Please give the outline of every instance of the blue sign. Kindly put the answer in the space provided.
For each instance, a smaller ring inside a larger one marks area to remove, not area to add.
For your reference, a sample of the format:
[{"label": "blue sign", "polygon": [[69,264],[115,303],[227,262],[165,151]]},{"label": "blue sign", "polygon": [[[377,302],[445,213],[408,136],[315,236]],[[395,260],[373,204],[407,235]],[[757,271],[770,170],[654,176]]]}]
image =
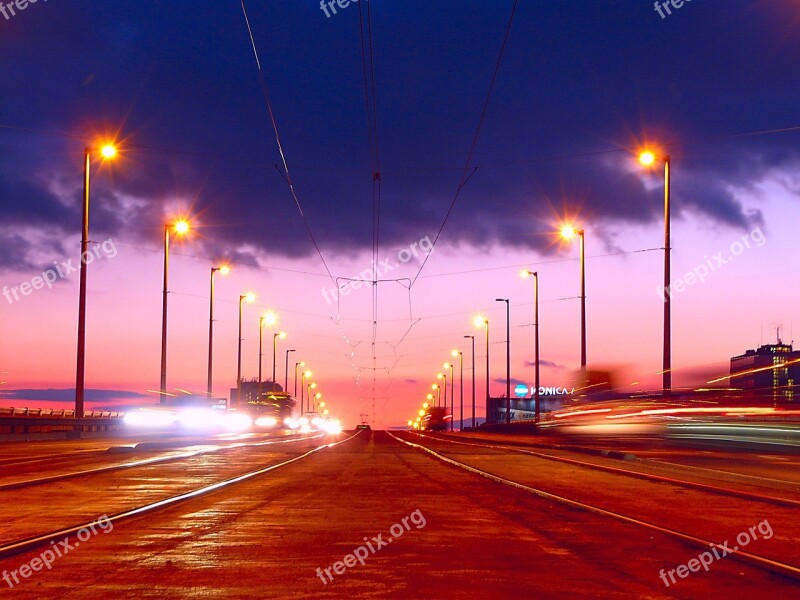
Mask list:
[{"label": "blue sign", "polygon": [[524,384],[518,384],[514,390],[516,397],[522,398],[527,396],[529,392],[528,386]]}]

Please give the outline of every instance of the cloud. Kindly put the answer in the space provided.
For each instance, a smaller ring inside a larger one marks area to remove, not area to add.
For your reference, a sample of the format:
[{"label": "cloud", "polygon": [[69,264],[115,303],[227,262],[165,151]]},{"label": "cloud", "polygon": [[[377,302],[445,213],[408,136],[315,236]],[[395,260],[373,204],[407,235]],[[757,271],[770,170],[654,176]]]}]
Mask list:
[{"label": "cloud", "polygon": [[[545,360],[540,360],[540,367],[545,367],[560,370],[566,369],[565,365],[561,365],[551,361]],[[535,362],[526,360],[524,365],[530,367],[535,367]]]},{"label": "cloud", "polygon": [[[0,398],[7,400],[30,400],[43,401],[66,402],[75,403],[75,389],[58,389],[50,388],[48,389],[20,389],[4,390],[0,391]],[[152,398],[152,397],[141,393],[129,391],[90,389],[85,389],[85,399],[88,401],[105,401],[113,399],[129,399]]]}]

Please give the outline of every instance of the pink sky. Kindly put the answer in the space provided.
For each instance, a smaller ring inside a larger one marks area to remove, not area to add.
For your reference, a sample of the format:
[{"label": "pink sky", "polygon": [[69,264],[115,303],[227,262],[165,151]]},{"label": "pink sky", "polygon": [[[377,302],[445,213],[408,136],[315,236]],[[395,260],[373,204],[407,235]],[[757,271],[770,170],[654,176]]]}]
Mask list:
[{"label": "pink sky", "polygon": [[[289,337],[278,345],[278,382],[283,382],[285,349],[298,349],[290,360],[305,360],[334,414],[351,425],[368,413],[378,428],[403,423],[415,412],[453,348],[464,349],[466,368],[470,361],[467,334],[475,333],[479,416],[484,413],[483,333],[472,329],[471,316],[479,311],[488,315],[491,323],[492,379],[505,377],[505,307],[493,299],[505,296],[512,299],[512,377],[532,383],[533,369],[523,364],[533,356],[532,281],[518,278],[521,264],[539,270],[541,279],[541,357],[564,368],[542,368],[542,385],[568,385],[579,360],[578,247],[553,247],[552,255],[538,256],[504,247],[485,249],[447,246],[447,231],[411,293],[401,283],[380,284],[376,354],[378,369],[373,393],[371,294],[366,288],[354,290],[338,305],[326,303],[321,289],[334,287],[326,276],[236,265],[227,277],[217,275],[214,390],[221,397],[236,383],[237,295],[252,290],[259,296],[255,304],[245,307],[243,354],[245,378],[257,374],[258,314],[272,308]],[[708,276],[708,280],[673,296],[673,358],[675,385],[702,383],[702,373],[726,374],[728,357],[774,339],[775,324],[784,324],[784,341],[790,341],[800,295],[794,225],[800,218],[800,209],[783,186],[792,175],[774,171],[756,190],[736,193],[745,207],[763,210],[766,244],[751,247]],[[589,359],[590,366],[617,366],[646,386],[657,387],[661,357],[661,302],[655,291],[662,277],[662,251],[609,255],[600,238],[611,239],[616,247],[627,252],[662,246],[661,225],[643,227],[617,223],[582,223],[587,235],[587,299]],[[113,239],[119,255],[92,263],[89,273],[87,387],[141,392],[158,388],[159,373],[162,259],[157,238],[145,250],[121,236]],[[3,330],[0,354],[6,389],[74,387],[78,275],[74,273],[51,290],[40,289],[12,304],[1,298]],[[194,257],[191,239],[172,247],[168,387],[204,392],[206,383],[209,259]],[[719,226],[698,215],[684,213],[673,219],[673,281],[722,250],[729,257],[731,244],[750,233]],[[346,277],[370,268],[369,254],[353,256],[326,255],[334,275]],[[316,255],[300,261],[262,255],[262,265],[323,274]],[[416,258],[386,275],[392,279],[413,276],[420,262]],[[272,372],[271,331],[264,331],[264,372],[268,379]],[[13,287],[38,275],[34,272],[7,273],[2,284]],[[400,248],[382,248],[381,259],[394,258]],[[493,394],[502,394],[505,383],[492,383]],[[465,398],[469,401],[469,370],[465,370]],[[424,231],[408,239],[409,244],[433,233]],[[44,265],[67,257],[41,256]]]}]

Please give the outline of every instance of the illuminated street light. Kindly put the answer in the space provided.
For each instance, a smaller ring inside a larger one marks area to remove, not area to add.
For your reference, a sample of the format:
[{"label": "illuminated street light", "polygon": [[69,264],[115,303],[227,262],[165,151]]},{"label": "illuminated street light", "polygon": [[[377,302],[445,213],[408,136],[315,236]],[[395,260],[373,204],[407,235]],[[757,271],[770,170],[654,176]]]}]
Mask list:
[{"label": "illuminated street light", "polygon": [[101,149],[101,153],[102,157],[106,159],[110,159],[116,157],[117,153],[116,147],[112,144],[105,144]]},{"label": "illuminated street light", "polygon": [[241,374],[242,368],[242,306],[244,302],[251,304],[255,301],[255,295],[249,291],[248,293],[239,296],[238,319],[238,344],[237,367],[237,404],[241,404],[241,382],[242,378]]},{"label": "illuminated street light", "polygon": [[540,386],[540,367],[539,334],[539,279],[538,272],[524,270],[521,274],[522,278],[534,277],[534,344],[535,348],[534,359],[534,384],[535,388],[534,392],[535,404],[535,422],[538,426],[540,419],[540,396],[539,392]]},{"label": "illuminated street light", "polygon": [[[77,336],[75,415],[75,419],[82,419],[84,415],[85,375],[85,343],[86,321],[87,275],[87,269],[89,261],[86,257],[88,252],[89,236],[90,183],[91,175],[91,158],[92,148],[86,146],[84,154],[84,186],[82,224],[79,295],[78,331]],[[111,144],[106,143],[100,150],[101,156],[106,159],[113,158],[117,153],[116,148]],[[78,425],[78,431],[82,431],[82,425]]]},{"label": "illuminated street light", "polygon": [[296,362],[295,364],[294,379],[294,393],[293,395],[296,401],[297,387],[297,375],[298,367],[305,367],[305,362],[300,361],[302,362]]},{"label": "illuminated street light", "polygon": [[306,378],[310,378],[313,374],[310,370],[307,370],[302,373],[301,380],[301,405],[300,409],[301,415],[305,412],[304,407],[304,395],[306,386],[305,381]]},{"label": "illuminated street light", "polygon": [[[663,318],[663,395],[668,396],[671,392],[671,294],[669,293],[671,273],[671,159],[669,155],[659,157],[664,162],[664,284],[663,299],[664,303]],[[659,158],[653,151],[646,150],[641,153],[639,159],[641,164],[648,166],[653,166]]]},{"label": "illuminated street light", "polygon": [[506,367],[507,365],[506,374],[506,424],[510,424],[510,415],[511,411],[510,404],[510,329],[510,299],[497,298],[496,302],[504,302],[506,305],[506,322],[507,326],[506,353]]},{"label": "illuminated street light", "polygon": [[447,379],[446,374],[438,373],[437,375],[437,379],[443,379],[444,385],[443,387],[444,391],[444,401],[442,405],[446,410],[447,402]]},{"label": "illuminated street light", "polygon": [[277,339],[286,339],[286,333],[282,331],[273,334],[273,366],[272,377],[273,389],[276,383],[276,361]]},{"label": "illuminated street light", "polygon": [[285,368],[284,392],[288,394],[288,383],[289,361],[289,354],[297,351],[294,349],[286,349]]},{"label": "illuminated street light", "polygon": [[643,151],[639,157],[639,161],[642,165],[647,166],[651,166],[655,163],[656,157],[654,153],[650,151]]},{"label": "illuminated street light", "polygon": [[207,394],[208,398],[212,398],[212,373],[213,351],[213,319],[215,280],[215,273],[219,271],[223,275],[230,273],[230,268],[225,265],[218,267],[211,267],[210,274],[210,301],[209,324],[208,366],[207,389]]},{"label": "illuminated street light", "polygon": [[[473,320],[474,326],[478,329],[485,328],[486,340],[486,399],[487,421],[488,419],[488,413],[490,402],[490,367],[489,344],[489,319],[481,315],[477,315]],[[475,426],[474,409],[474,400],[473,403],[473,427]]]},{"label": "illuminated street light", "polygon": [[[450,429],[452,433],[454,426],[454,364],[447,362],[442,364],[444,369],[450,369],[450,406],[451,410]],[[446,397],[445,399],[445,406],[446,404]]]},{"label": "illuminated street light", "polygon": [[189,223],[186,220],[180,219],[170,226],[169,224],[165,225],[164,232],[164,254],[163,277],[162,300],[162,325],[161,348],[160,394],[160,404],[166,404],[167,396],[166,388],[167,368],[167,327],[168,293],[169,252],[170,244],[170,228],[179,237],[186,235],[190,229]]},{"label": "illuminated street light", "polygon": [[[472,428],[474,429],[476,425],[475,419],[476,405],[476,385],[475,362],[475,335],[465,335],[464,338],[467,339],[471,339],[472,357]],[[462,424],[463,427],[463,421]]]},{"label": "illuminated street light", "polygon": [[[464,398],[463,391],[463,352],[453,349],[450,354],[454,357],[459,357],[460,365],[460,378],[459,382],[460,396],[460,431],[463,431],[463,411],[464,407],[463,402]],[[452,426],[451,429],[452,432]]]},{"label": "illuminated street light", "polygon": [[585,231],[581,229],[577,230],[570,225],[565,225],[561,230],[561,236],[566,240],[570,240],[577,235],[580,237],[580,267],[581,289],[580,297],[581,299],[581,369],[585,371],[587,363],[586,332],[586,301],[585,278]]}]

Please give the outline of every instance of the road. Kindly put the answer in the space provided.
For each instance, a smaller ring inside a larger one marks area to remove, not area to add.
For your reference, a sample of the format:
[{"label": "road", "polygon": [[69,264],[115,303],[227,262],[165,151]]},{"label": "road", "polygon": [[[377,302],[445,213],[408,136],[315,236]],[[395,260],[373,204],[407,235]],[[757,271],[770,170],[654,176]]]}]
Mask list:
[{"label": "road", "polygon": [[[392,598],[645,597],[652,598],[747,597],[793,597],[799,581],[757,562],[759,557],[790,567],[800,565],[800,526],[795,517],[800,500],[798,491],[769,479],[725,481],[692,473],[572,451],[537,449],[493,444],[477,436],[420,436],[415,434],[362,431],[323,437],[250,436],[176,449],[155,449],[123,455],[104,453],[98,440],[68,442],[49,470],[39,461],[59,446],[17,445],[18,464],[2,464],[0,486],[13,482],[23,487],[0,491],[0,516],[3,520],[1,571],[8,572],[13,588],[1,581],[9,598]],[[111,522],[103,518],[88,530],[57,536],[66,546],[46,541],[27,551],[8,551],[10,543],[141,507],[293,460],[283,465],[208,492]],[[696,540],[709,540],[733,549],[744,532],[748,547],[708,562],[708,571],[680,568],[710,549]],[[405,440],[449,459],[538,491],[507,485],[453,465]],[[36,571],[22,569],[51,547],[67,551]],[[70,479],[23,484],[34,479],[69,473]],[[121,466],[148,457],[170,459],[152,464]],[[76,475],[68,453],[79,453],[81,474]],[[747,474],[755,478],[758,471],[753,457]],[[757,559],[740,561],[745,550]]]}]

